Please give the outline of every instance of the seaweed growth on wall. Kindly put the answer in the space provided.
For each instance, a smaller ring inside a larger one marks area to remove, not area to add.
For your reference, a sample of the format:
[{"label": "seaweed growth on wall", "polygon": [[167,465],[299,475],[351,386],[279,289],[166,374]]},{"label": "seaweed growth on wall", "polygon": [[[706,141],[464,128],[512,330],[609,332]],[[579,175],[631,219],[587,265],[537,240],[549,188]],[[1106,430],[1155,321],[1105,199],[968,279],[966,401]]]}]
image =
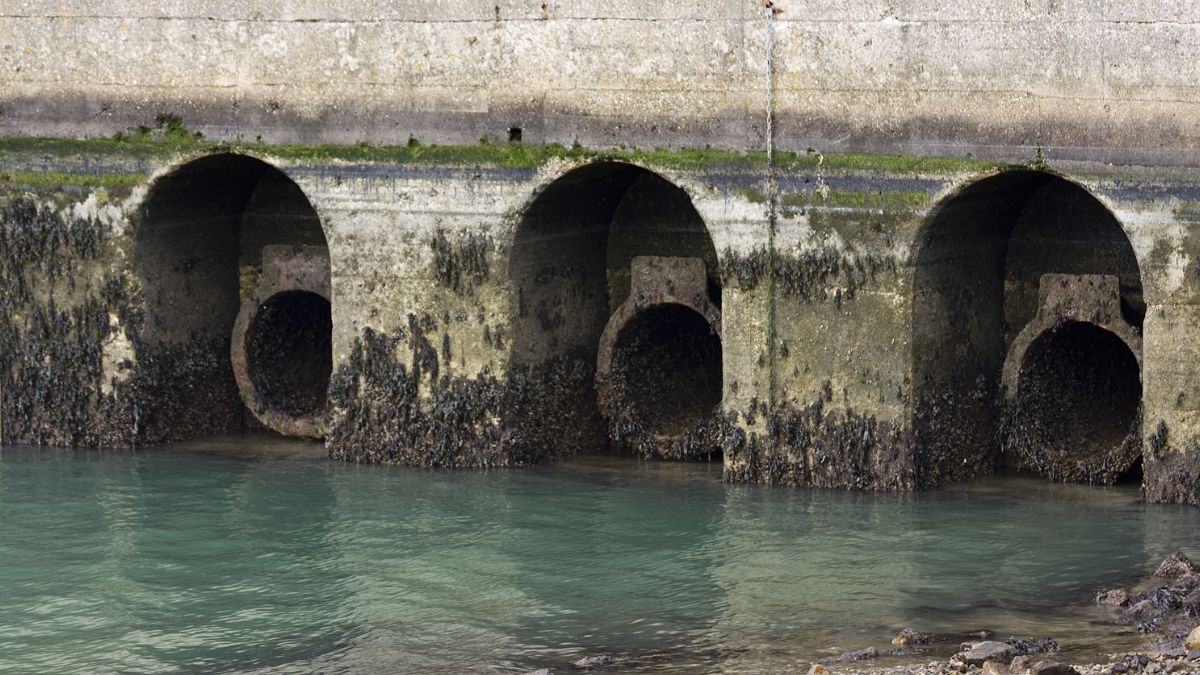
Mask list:
[{"label": "seaweed growth on wall", "polygon": [[[0,206],[0,276],[5,284],[0,299],[0,442],[93,447],[127,447],[183,438],[210,427],[213,416],[222,414],[224,395],[212,400],[184,400],[162,395],[162,383],[171,382],[185,389],[207,391],[212,354],[228,350],[228,343],[213,345],[187,344],[174,349],[153,349],[138,338],[145,321],[141,295],[131,277],[110,264],[114,242],[109,228],[94,217],[78,217],[72,209],[60,210],[29,195],[10,195]],[[241,412],[225,410],[230,425],[241,427]]]},{"label": "seaweed growth on wall", "polygon": [[893,256],[850,248],[844,249],[826,245],[816,248],[802,249],[788,255],[778,251],[773,260],[766,247],[759,247],[746,254],[736,253],[727,247],[721,257],[721,276],[725,283],[746,292],[766,283],[769,274],[774,277],[776,293],[783,297],[793,297],[805,302],[845,301],[852,300],[860,289],[875,283],[882,274],[895,275],[899,265]]},{"label": "seaweed growth on wall", "polygon": [[1165,421],[1159,420],[1145,443],[1143,495],[1147,501],[1169,503],[1200,504],[1200,445],[1193,444],[1189,447],[1172,446],[1170,428]]},{"label": "seaweed growth on wall", "polygon": [[577,356],[565,355],[538,366],[517,367],[502,378],[486,371],[474,377],[450,375],[441,362],[442,357],[428,336],[435,324],[431,317],[409,316],[408,327],[388,335],[368,328],[354,341],[348,360],[338,366],[330,383],[330,398],[333,408],[327,443],[332,457],[349,461],[451,467],[515,466],[541,462],[586,451],[599,423],[597,412],[577,392],[590,384],[593,364]]},{"label": "seaweed growth on wall", "polygon": [[487,255],[492,246],[492,240],[488,235],[471,233],[455,237],[452,242],[444,229],[437,229],[431,242],[433,257],[433,276],[439,285],[452,290],[459,295],[466,295],[488,279],[490,270]]},{"label": "seaweed growth on wall", "polygon": [[95,425],[101,367],[101,345],[109,330],[109,314],[106,300],[119,301],[123,290],[118,279],[108,277],[97,290],[80,268],[98,260],[108,242],[104,226],[94,218],[64,217],[56,208],[27,194],[9,195],[0,206],[0,278],[4,279],[0,299],[0,442],[56,445],[94,444],[99,433]]},{"label": "seaweed growth on wall", "polygon": [[917,487],[917,458],[911,434],[896,425],[856,411],[831,409],[832,391],[828,385],[808,405],[784,404],[771,411],[765,402],[752,401],[741,416],[751,428],[760,428],[762,432],[748,431],[737,424],[736,416],[726,417],[724,446],[727,459],[725,479],[732,482],[751,482],[884,491],[907,491]]}]

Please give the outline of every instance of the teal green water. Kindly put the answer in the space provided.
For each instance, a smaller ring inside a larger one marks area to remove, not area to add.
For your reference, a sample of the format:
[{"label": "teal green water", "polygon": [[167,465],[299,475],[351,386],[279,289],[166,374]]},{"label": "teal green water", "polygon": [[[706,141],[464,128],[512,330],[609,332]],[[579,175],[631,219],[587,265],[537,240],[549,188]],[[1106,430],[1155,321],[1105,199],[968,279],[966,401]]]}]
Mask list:
[{"label": "teal green water", "polygon": [[844,650],[880,646],[906,624],[940,635],[934,653],[948,653],[966,630],[991,629],[1002,635],[1057,637],[1073,653],[1090,653],[1135,639],[1106,626],[1087,596],[1102,587],[1133,582],[1173,549],[1200,541],[1200,519],[1192,508],[1141,506],[1135,490],[1053,486],[1030,479],[998,479],[970,487],[920,495],[880,495],[722,484],[718,465],[649,463],[595,458],[529,470],[448,472],[347,465],[321,460],[319,447],[259,439],[230,439],[163,450],[113,453],[19,448],[0,448],[0,672],[521,672],[603,652],[623,659],[616,671],[776,671]]}]

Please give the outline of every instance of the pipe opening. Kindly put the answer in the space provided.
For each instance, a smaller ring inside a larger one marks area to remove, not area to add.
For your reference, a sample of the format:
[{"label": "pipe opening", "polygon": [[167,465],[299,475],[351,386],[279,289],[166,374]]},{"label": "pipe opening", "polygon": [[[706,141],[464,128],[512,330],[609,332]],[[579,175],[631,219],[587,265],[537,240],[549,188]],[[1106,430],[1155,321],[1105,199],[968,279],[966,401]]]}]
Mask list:
[{"label": "pipe opening", "polygon": [[516,231],[509,266],[512,282],[511,374],[529,381],[555,381],[555,387],[530,389],[514,406],[513,418],[505,422],[509,428],[522,430],[520,443],[532,452],[565,455],[611,449],[611,435],[598,405],[596,369],[602,336],[610,320],[632,294],[632,262],[640,256],[701,259],[708,301],[719,309],[721,298],[717,252],[705,224],[684,189],[646,169],[618,162],[597,162],[570,171],[550,184],[530,203]]},{"label": "pipe opening", "polygon": [[1031,345],[1022,361],[1014,419],[1006,434],[1021,466],[1057,480],[1077,480],[1093,483],[1111,483],[1135,469],[1141,457],[1140,426],[1141,384],[1139,366],[1134,355],[1121,339],[1109,331],[1089,323],[1072,322],[1041,334]]},{"label": "pipe opening", "polygon": [[1080,185],[1043,171],[1014,170],[981,179],[938,204],[923,226],[914,258],[912,333],[914,436],[924,458],[922,481],[928,487],[982,475],[1010,461],[1002,426],[1010,423],[1009,411],[1001,402],[1001,382],[1006,356],[1023,329],[1039,315],[1041,278],[1047,274],[1116,276],[1121,316],[1132,328],[1140,328],[1146,311],[1136,254],[1121,224],[1102,202]]},{"label": "pipe opening", "polygon": [[274,294],[258,310],[247,331],[246,350],[248,373],[261,401],[271,412],[297,417],[320,411],[326,406],[332,362],[331,334],[332,327],[330,302],[318,294],[306,291],[288,291]]},{"label": "pipe opening", "polygon": [[613,347],[610,400],[605,403],[613,423],[624,436],[633,430],[642,435],[675,438],[701,427],[713,419],[720,405],[722,392],[721,343],[705,318],[694,310],[679,305],[669,304],[652,307],[640,313],[621,330]]},{"label": "pipe opening", "polygon": [[[240,390],[238,368],[231,360],[232,333],[245,304],[263,286],[300,275],[298,271],[265,258],[263,253],[284,247],[313,250],[309,286],[328,285],[328,248],[319,217],[300,187],[282,171],[256,158],[234,153],[219,153],[189,161],[155,181],[134,221],[134,267],[144,299],[145,319],[137,355],[147,381],[155,382],[143,407],[145,423],[140,427],[145,443],[179,440],[262,428],[251,407]],[[297,375],[272,375],[262,382],[265,391],[273,391],[275,382],[303,379]],[[284,408],[309,407],[315,396],[299,392],[288,405]],[[315,367],[332,363],[326,349],[323,358],[308,361]]]}]

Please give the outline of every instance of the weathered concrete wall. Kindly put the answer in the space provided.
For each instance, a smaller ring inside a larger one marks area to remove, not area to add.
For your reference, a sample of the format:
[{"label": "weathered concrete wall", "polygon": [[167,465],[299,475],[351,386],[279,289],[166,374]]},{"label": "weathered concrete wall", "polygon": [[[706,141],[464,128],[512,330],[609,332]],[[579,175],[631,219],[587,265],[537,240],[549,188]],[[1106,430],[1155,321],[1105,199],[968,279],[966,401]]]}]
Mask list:
[{"label": "weathered concrete wall", "polygon": [[[1041,168],[1009,169],[964,163],[858,157],[786,157],[774,175],[735,155],[683,161],[687,154],[599,156],[560,154],[526,167],[505,167],[503,150],[482,164],[420,160],[416,148],[395,160],[311,161],[298,149],[260,147],[262,175],[291,179],[297,188],[270,192],[302,196],[317,215],[330,252],[334,372],[327,443],[337,458],[439,465],[508,465],[539,461],[607,444],[594,400],[595,336],[610,312],[609,281],[631,253],[668,254],[661,240],[620,235],[620,193],[651,174],[695,208],[686,218],[669,202],[662,212],[673,222],[701,221],[718,259],[714,284],[720,288],[723,388],[719,429],[703,441],[723,454],[730,479],[874,489],[910,489],[983,474],[1004,463],[999,381],[1010,332],[1003,315],[1025,292],[1012,278],[1012,259],[1034,249],[1036,268],[1078,264],[1080,250],[1096,250],[1095,264],[1121,277],[1124,263],[1109,253],[1115,234],[1095,226],[1077,231],[1062,261],[1023,239],[1021,224],[1037,216],[1037,184],[1073,186],[1095,204],[1082,209],[1075,196],[1054,207],[1110,214],[1138,259],[1134,276],[1121,282],[1145,299],[1144,401],[1147,495],[1195,502],[1196,398],[1185,308],[1197,297],[1196,245],[1186,233],[1197,194],[1193,174],[1131,171],[1074,176],[1075,184]],[[164,144],[160,157],[122,157],[144,146],[106,140],[108,156],[59,154],[53,160],[14,141],[3,157],[14,177],[4,230],[15,242],[36,232],[95,232],[85,251],[61,233],[34,256],[25,244],[6,247],[8,274],[29,288],[52,288],[76,258],[91,262],[69,289],[14,295],[7,317],[5,397],[0,412],[6,441],[117,445],[235,429],[237,399],[219,392],[219,345],[208,359],[155,352],[166,335],[181,339],[225,331],[223,310],[181,317],[197,326],[162,321],[206,296],[207,278],[226,266],[227,295],[256,274],[247,252],[200,246],[205,256],[183,262],[151,255],[179,213],[192,215],[176,229],[184,242],[208,230],[235,242],[313,236],[294,198],[277,201],[276,216],[260,213],[263,178],[238,192],[225,183],[259,161],[225,151],[194,161]],[[142,169],[119,195],[87,186],[121,172]],[[588,321],[539,319],[531,308],[541,293],[547,310],[597,315]],[[206,184],[244,197],[241,211],[204,197]],[[182,275],[167,299],[148,269]],[[67,323],[50,317],[41,328],[27,321],[61,307],[79,315]],[[981,246],[975,226],[1000,233],[995,246]],[[641,227],[652,233],[665,221],[648,211]],[[625,244],[614,257],[605,242],[615,232]],[[590,246],[569,244],[579,222]],[[40,405],[69,391],[81,392],[62,404]],[[231,217],[243,228],[233,237],[223,223]],[[86,353],[86,360],[56,353],[65,347]],[[699,249],[683,238],[680,253],[694,256]],[[1015,189],[1022,207],[1005,211]],[[109,168],[89,178],[94,164]]]},{"label": "weathered concrete wall", "polygon": [[[328,246],[333,354],[326,439],[333,456],[352,460],[459,466],[520,465],[621,443],[644,431],[599,418],[594,379],[599,335],[627,294],[629,263],[638,255],[702,258],[711,298],[720,309],[721,408],[674,455],[695,458],[722,451],[729,479],[875,489],[910,489],[970,478],[1004,465],[1074,476],[1011,450],[1031,418],[1006,403],[1000,380],[1010,345],[1037,310],[1037,284],[1044,272],[1117,276],[1123,317],[1142,333],[1141,417],[1129,437],[1143,442],[1147,496],[1200,503],[1200,439],[1197,338],[1200,99],[1195,76],[1197,25],[1183,3],[987,2],[952,8],[934,2],[776,2],[772,13],[755,0],[638,2],[224,3],[57,3],[17,0],[0,9],[0,135],[1,227],[0,263],[7,285],[0,325],[0,441],[125,446],[252,427],[228,369],[229,333],[238,309],[259,285],[263,245]],[[1089,382],[1106,363],[1080,363]],[[1135,470],[1113,465],[1101,481]]]},{"label": "weathered concrete wall", "polygon": [[1104,3],[1087,0],[991,0],[952,7],[930,0],[839,0],[817,4],[776,0],[772,19],[760,0],[601,0],[473,0],[469,2],[229,2],[9,0],[0,13],[0,134],[109,135],[171,111],[210,138],[316,143],[404,143],[411,134],[426,143],[473,143],[483,136],[505,140],[511,127],[520,127],[526,143],[578,141],[588,146],[763,148],[771,89],[779,147],[943,155],[1028,159],[1038,145],[1057,158],[1187,165],[1200,144],[1200,96],[1197,47],[1200,30],[1189,3],[1180,1]]}]

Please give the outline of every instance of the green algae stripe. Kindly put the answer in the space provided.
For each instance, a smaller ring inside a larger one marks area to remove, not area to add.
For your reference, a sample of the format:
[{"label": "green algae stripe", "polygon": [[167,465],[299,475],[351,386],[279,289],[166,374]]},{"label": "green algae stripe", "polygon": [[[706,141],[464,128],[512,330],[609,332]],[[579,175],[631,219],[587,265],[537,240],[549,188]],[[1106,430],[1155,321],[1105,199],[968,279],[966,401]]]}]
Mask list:
[{"label": "green algae stripe", "polygon": [[[306,163],[341,162],[443,165],[477,165],[530,170],[557,159],[584,161],[630,161],[668,169],[692,171],[722,170],[761,171],[768,165],[765,151],[744,152],[709,148],[643,150],[637,148],[600,150],[553,144],[531,145],[522,144],[424,145],[414,140],[403,146],[377,146],[364,143],[353,145],[316,145],[249,143],[216,143],[179,132],[161,138],[138,133],[107,138],[76,139],[33,137],[0,137],[0,157],[28,161],[34,158],[102,156],[112,161],[170,162],[181,156],[209,152],[236,152]],[[999,164],[969,159],[885,155],[778,152],[773,156],[776,171],[848,173],[947,174],[984,171],[999,168]]]}]

